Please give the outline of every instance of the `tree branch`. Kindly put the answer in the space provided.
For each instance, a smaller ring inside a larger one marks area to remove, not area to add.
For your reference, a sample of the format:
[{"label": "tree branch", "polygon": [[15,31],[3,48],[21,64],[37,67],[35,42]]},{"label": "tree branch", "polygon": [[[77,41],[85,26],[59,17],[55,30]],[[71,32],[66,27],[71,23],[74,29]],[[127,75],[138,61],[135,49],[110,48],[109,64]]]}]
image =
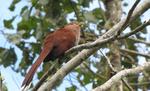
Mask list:
[{"label": "tree branch", "polygon": [[[117,24],[114,26],[107,32],[103,35],[101,36],[94,42],[91,44],[98,46],[93,48],[92,46],[90,49],[85,49],[79,53],[63,66],[50,78],[52,79],[50,79],[41,86],[38,91],[43,91],[47,90],[48,91],[52,90],[52,88],[53,88],[58,84],[56,84],[57,82],[62,80],[68,73],[72,71],[72,70],[83,62],[84,61],[82,60],[87,58],[99,49],[99,45],[100,47],[102,43],[105,43],[101,41],[105,40],[104,39],[106,40],[106,38],[108,39],[113,36],[114,36],[114,35],[118,30],[120,27],[125,21],[125,19],[122,20]],[[144,2],[139,5],[139,7],[137,7],[134,11],[130,20],[130,22],[132,21],[143,13],[148,9],[150,8],[150,2],[149,0],[145,0]],[[110,38],[109,42],[111,40]],[[104,42],[106,43],[106,41]]]},{"label": "tree branch", "polygon": [[[127,18],[122,19],[119,23],[118,23],[115,25],[104,34],[98,38],[98,39],[91,43],[82,44],[74,47],[67,51],[66,54],[66,55],[71,53],[75,51],[79,51],[83,49],[89,49],[94,47],[98,47],[102,45],[115,40],[116,38],[116,34],[120,29],[121,27],[125,22]],[[129,23],[131,22],[143,13],[150,8],[150,1],[146,0],[144,2],[137,7],[135,9],[128,23]]]},{"label": "tree branch", "polygon": [[146,26],[150,25],[150,18],[146,23],[146,21],[141,25],[137,27],[137,28],[130,32],[124,35],[120,36],[119,35],[117,39],[123,39],[128,37],[140,31],[146,27]]},{"label": "tree branch", "polygon": [[132,7],[129,11],[129,12],[126,19],[124,23],[119,30],[118,29],[117,35],[120,35],[121,31],[123,31],[125,27],[129,24],[131,16],[132,16],[133,12],[134,11],[136,7],[139,3],[141,0],[136,0],[136,1]]},{"label": "tree branch", "polygon": [[[109,58],[105,55],[104,55],[102,51],[100,49],[101,54],[105,57],[108,64],[110,68],[113,72],[118,73],[117,69],[116,71],[115,69],[112,65]],[[126,80],[122,78],[121,81],[122,79],[122,81],[130,91],[134,91],[132,87],[130,86]]]},{"label": "tree branch", "polygon": [[128,39],[136,42],[143,43],[147,45],[150,45],[150,42],[147,42],[143,40],[132,38],[128,38]]},{"label": "tree branch", "polygon": [[84,60],[85,59],[88,57],[97,50],[96,48],[94,49],[89,50],[91,51],[87,50],[84,50],[79,53],[79,54],[74,57],[68,62],[63,66],[52,76],[50,80],[49,80],[40,87],[38,91],[51,91],[53,87],[55,87],[57,84],[56,83],[61,80],[71,71],[76,67],[81,64]]},{"label": "tree branch", "polygon": [[150,68],[150,62],[146,62],[144,65],[140,66],[130,69],[126,69],[119,72],[106,82],[102,85],[97,87],[91,91],[105,91],[110,88],[110,87],[116,83],[124,77],[128,75],[137,74],[143,71],[145,71],[145,70]]},{"label": "tree branch", "polygon": [[150,58],[150,55],[148,54],[138,52],[133,50],[125,49],[119,49],[123,52],[126,52],[131,54],[135,54],[138,55]]},{"label": "tree branch", "polygon": [[[46,73],[44,73],[44,74],[40,79],[37,84],[36,84],[32,90],[33,91],[37,91],[39,87],[43,84],[46,79],[53,73],[53,70],[55,70],[55,66],[57,65],[57,62],[55,63],[50,67]],[[54,72],[55,73],[57,71]]]}]

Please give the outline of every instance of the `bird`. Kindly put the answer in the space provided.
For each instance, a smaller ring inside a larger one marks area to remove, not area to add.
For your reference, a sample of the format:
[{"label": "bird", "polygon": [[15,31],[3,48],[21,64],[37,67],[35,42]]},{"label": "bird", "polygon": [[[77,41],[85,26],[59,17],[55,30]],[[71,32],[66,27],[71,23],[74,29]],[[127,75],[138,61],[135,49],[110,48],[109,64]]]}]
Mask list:
[{"label": "bird", "polygon": [[43,61],[46,62],[52,60],[52,61],[63,56],[67,50],[78,44],[80,39],[80,35],[81,27],[80,28],[81,23],[77,22],[72,22],[68,24],[63,27],[58,29],[52,33],[48,34],[44,40],[43,47],[40,53],[38,58],[36,60],[34,64],[32,64],[31,68],[29,70],[25,76],[25,77],[22,83],[21,87],[25,87],[29,85],[30,84],[37,69]]}]

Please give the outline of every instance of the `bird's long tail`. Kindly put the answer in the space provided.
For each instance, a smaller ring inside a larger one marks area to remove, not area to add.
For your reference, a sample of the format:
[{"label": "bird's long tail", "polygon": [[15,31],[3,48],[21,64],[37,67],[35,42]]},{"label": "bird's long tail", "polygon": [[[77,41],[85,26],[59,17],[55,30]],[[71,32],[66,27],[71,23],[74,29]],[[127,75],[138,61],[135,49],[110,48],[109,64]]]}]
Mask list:
[{"label": "bird's long tail", "polygon": [[49,48],[44,48],[40,54],[40,55],[36,61],[32,66],[29,71],[25,76],[25,78],[21,86],[21,87],[25,87],[29,85],[32,80],[33,77],[37,69],[44,60],[46,57],[50,52],[52,48],[52,46],[49,46]]}]

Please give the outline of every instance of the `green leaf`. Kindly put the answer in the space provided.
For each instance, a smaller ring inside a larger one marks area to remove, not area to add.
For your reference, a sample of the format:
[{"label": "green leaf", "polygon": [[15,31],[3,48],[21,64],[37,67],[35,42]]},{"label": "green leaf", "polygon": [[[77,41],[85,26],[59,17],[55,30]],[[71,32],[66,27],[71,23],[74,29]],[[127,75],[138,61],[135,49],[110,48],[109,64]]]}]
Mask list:
[{"label": "green leaf", "polygon": [[65,12],[67,13],[76,12],[74,11],[78,12],[77,9],[79,7],[80,7],[76,2],[72,0],[73,1],[69,0],[64,0],[62,1]]},{"label": "green leaf", "polygon": [[12,23],[16,17],[11,18],[13,19],[8,20],[4,20],[4,25],[6,28],[13,29],[13,27]]},{"label": "green leaf", "polygon": [[11,4],[11,6],[9,8],[10,11],[14,11],[15,7],[15,6]]},{"label": "green leaf", "polygon": [[126,68],[131,68],[132,66],[132,64],[125,61],[128,61],[130,59],[123,59],[125,60],[120,63]]},{"label": "green leaf", "polygon": [[31,55],[31,50],[28,49],[30,48],[25,47],[23,50],[23,57],[19,65],[19,67],[23,69],[27,69],[29,64],[30,65],[31,65],[33,61],[35,56],[33,55]]},{"label": "green leaf", "polygon": [[12,65],[14,65],[17,59],[17,57],[15,53],[14,48],[7,49],[3,48],[0,48],[0,64],[1,64],[5,67]]},{"label": "green leaf", "polygon": [[134,29],[140,25],[141,25],[141,20],[142,19],[138,18],[136,19],[132,22],[131,23],[131,27],[130,25],[131,29]]},{"label": "green leaf", "polygon": [[28,9],[28,6],[24,6],[22,9],[20,14],[22,15],[24,11]]},{"label": "green leaf", "polygon": [[19,23],[18,24],[18,30],[27,30],[36,29],[37,25],[37,24],[39,20],[33,16],[32,17],[31,16],[27,22],[27,20],[23,20]]},{"label": "green leaf", "polygon": [[105,17],[102,16],[104,15],[104,11],[102,9],[98,8],[97,8],[92,11],[95,16],[97,19],[101,19]]},{"label": "green leaf", "polygon": [[70,87],[66,88],[66,91],[76,91],[77,87],[75,86]]},{"label": "green leaf", "polygon": [[19,23],[18,24],[18,28],[16,28],[20,31],[21,30],[26,30],[24,34],[23,33],[23,38],[25,38],[26,39],[31,37],[31,33],[30,35],[31,30],[36,30],[37,26],[37,23],[41,21],[40,20],[33,16],[31,17],[27,20],[24,20],[24,19]]},{"label": "green leaf", "polygon": [[90,83],[91,81],[92,76],[91,78],[92,74],[88,74],[88,73],[84,75],[84,77],[83,81],[84,85]]},{"label": "green leaf", "polygon": [[13,1],[9,8],[10,11],[14,11],[15,7],[15,5],[21,0],[13,0]]},{"label": "green leaf", "polygon": [[41,46],[43,46],[41,44],[33,43],[31,43],[32,49],[32,50],[34,53],[38,53],[39,54],[41,50]]},{"label": "green leaf", "polygon": [[37,3],[37,0],[31,0],[33,6],[34,5]]}]

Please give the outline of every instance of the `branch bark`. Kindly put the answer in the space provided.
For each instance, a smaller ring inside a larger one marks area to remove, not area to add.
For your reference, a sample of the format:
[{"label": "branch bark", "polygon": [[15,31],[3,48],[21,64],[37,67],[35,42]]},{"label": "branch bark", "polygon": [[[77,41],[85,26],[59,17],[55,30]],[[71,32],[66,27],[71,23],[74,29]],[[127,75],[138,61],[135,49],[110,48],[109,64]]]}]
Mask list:
[{"label": "branch bark", "polygon": [[95,52],[97,49],[98,48],[96,48],[87,50],[86,49],[82,51],[68,62],[62,67],[52,76],[50,80],[49,80],[40,87],[38,91],[51,91],[53,87],[55,87],[57,84],[56,83],[61,80],[71,71],[76,67],[81,64],[84,60],[85,59]]},{"label": "branch bark", "polygon": [[137,74],[150,68],[150,62],[146,62],[144,65],[140,66],[130,69],[126,69],[119,72],[106,82],[102,85],[98,87],[97,87],[91,91],[105,91],[111,87],[113,85],[119,81],[124,77],[128,75]]}]

